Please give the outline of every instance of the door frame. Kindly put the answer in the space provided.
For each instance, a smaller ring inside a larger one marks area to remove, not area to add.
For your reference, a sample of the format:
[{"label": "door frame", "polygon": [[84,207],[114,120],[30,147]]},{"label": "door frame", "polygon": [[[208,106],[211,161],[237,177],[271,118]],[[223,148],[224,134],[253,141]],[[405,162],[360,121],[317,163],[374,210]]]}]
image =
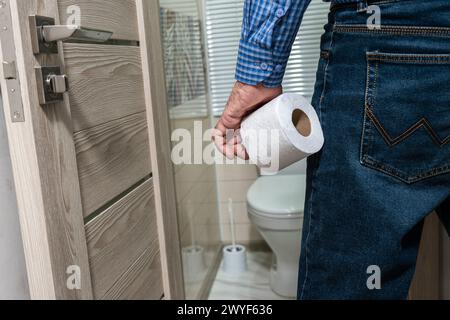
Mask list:
[{"label": "door frame", "polygon": [[149,132],[151,156],[155,189],[155,198],[159,235],[165,299],[178,300],[185,300],[185,294],[181,253],[181,245],[178,224],[174,175],[171,157],[171,137],[166,89],[160,21],[160,6],[158,0],[135,0],[138,13],[138,23],[145,94]]}]

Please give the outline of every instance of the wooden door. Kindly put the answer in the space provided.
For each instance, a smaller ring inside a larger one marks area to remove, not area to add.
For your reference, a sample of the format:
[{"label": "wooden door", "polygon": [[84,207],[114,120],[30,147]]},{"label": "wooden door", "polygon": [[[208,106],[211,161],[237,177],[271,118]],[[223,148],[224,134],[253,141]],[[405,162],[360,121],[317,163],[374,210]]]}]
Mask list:
[{"label": "wooden door", "polygon": [[441,298],[440,291],[441,284],[440,273],[441,260],[442,258],[440,245],[441,231],[440,221],[436,213],[434,213],[425,219],[425,220],[421,242],[415,274],[411,286],[409,296],[409,300],[438,300]]},{"label": "wooden door", "polygon": [[[0,7],[2,76],[1,81],[8,131],[31,296],[36,299],[153,299],[182,297],[181,265],[179,254],[176,214],[172,206],[173,188],[171,167],[167,153],[168,131],[164,89],[151,72],[162,59],[160,50],[150,46],[154,34],[144,28],[155,23],[148,20],[151,10],[157,10],[157,0],[1,0]],[[35,15],[54,18],[57,25],[79,20],[81,27],[104,30],[112,33],[111,39],[103,43],[87,40],[58,42],[58,53],[35,53],[32,44],[35,34],[30,17]],[[41,89],[41,80],[34,69],[49,66],[59,66],[68,79],[68,91],[60,101],[43,105],[38,93]]]}]

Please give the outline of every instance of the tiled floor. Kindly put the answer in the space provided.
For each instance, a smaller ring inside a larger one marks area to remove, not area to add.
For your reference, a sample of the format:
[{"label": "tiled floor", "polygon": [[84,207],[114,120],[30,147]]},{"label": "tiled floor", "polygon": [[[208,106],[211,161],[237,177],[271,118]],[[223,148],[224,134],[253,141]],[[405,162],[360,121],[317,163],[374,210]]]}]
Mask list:
[{"label": "tiled floor", "polygon": [[269,284],[270,268],[273,253],[264,251],[254,251],[247,254],[248,266],[248,271],[240,275],[236,276],[230,275],[223,272],[221,267],[218,272],[217,276],[210,293],[209,300],[283,300],[286,298],[279,296],[272,291]]}]

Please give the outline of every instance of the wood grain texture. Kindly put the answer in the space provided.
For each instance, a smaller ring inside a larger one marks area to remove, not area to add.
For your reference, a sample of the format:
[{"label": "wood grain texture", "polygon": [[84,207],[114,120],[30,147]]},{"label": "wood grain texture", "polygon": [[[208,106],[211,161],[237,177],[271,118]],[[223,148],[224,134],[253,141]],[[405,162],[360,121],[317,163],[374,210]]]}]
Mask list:
[{"label": "wood grain texture", "polygon": [[134,113],[145,111],[145,102],[142,79],[142,71],[140,57],[140,48],[131,46],[118,46],[66,43],[64,47],[66,70],[69,80],[70,91],[69,92],[73,123],[74,131],[77,132],[103,123],[121,118]]},{"label": "wood grain texture", "polygon": [[[69,101],[41,107],[38,101],[36,80],[34,76],[34,66],[46,64],[63,64],[63,54],[36,58],[32,53],[30,32],[28,22],[29,15],[37,14],[47,16],[58,16],[56,0],[7,0],[7,5],[11,10],[14,25],[7,30],[14,30],[14,35],[17,57],[17,68],[20,79],[24,112],[26,121],[22,123],[11,123],[8,119],[7,124],[21,227],[31,299],[92,299],[92,293],[85,236],[74,144],[73,140]],[[70,290],[67,286],[67,268],[74,265],[81,268],[81,290]],[[10,105],[7,98],[3,106],[9,120]],[[4,80],[0,81],[4,89]]]},{"label": "wood grain texture", "polygon": [[441,299],[446,300],[450,300],[450,240],[449,235],[446,229],[442,225],[441,230],[441,250],[440,254],[441,258],[440,257],[441,262],[440,269],[441,295]]},{"label": "wood grain texture", "polygon": [[440,222],[438,216],[434,213],[425,220],[425,222],[421,242],[417,263],[416,270],[413,281],[411,285],[409,297],[410,300],[436,300],[440,299]]},{"label": "wood grain texture", "polygon": [[145,182],[91,221],[86,226],[86,231],[93,289],[95,299],[102,299],[108,290],[112,288],[116,282],[138,259],[152,245],[158,247],[158,240],[153,189],[153,181],[150,179]]},{"label": "wood grain texture", "polygon": [[185,298],[181,258],[181,252],[177,217],[173,167],[172,165],[170,143],[171,139],[165,83],[164,79],[163,56],[160,25],[159,9],[159,1],[136,0],[138,15],[138,23],[144,82],[144,88],[149,129],[149,136],[153,174],[155,186],[155,196],[162,267],[163,273],[164,294],[166,299],[181,299]]},{"label": "wood grain texture", "polygon": [[153,242],[152,244],[122,276],[106,294],[102,299],[107,300],[160,300],[164,294],[161,273],[161,264],[159,250],[159,246],[157,242]]},{"label": "wood grain texture", "polygon": [[76,133],[74,137],[78,166],[84,217],[88,216],[111,200],[125,191],[151,173],[150,153],[149,148],[146,115],[142,112],[116,120]]},{"label": "wood grain texture", "polygon": [[68,18],[72,15],[73,12],[69,6],[76,6],[80,8],[81,12],[81,25],[84,27],[99,29],[113,32],[113,39],[134,40],[138,40],[138,30],[137,25],[135,0],[58,0],[60,15],[60,19],[63,23],[67,23]]}]

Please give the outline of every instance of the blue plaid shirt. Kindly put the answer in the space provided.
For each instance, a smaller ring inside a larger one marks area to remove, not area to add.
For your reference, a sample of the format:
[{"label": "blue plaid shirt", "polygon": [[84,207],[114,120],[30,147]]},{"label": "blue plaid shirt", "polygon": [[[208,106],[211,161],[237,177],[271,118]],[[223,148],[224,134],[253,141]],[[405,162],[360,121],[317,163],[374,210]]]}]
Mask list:
[{"label": "blue plaid shirt", "polygon": [[[236,70],[236,80],[248,84],[254,85],[262,83],[267,87],[277,87],[281,85],[290,53],[304,13],[311,0],[245,0],[244,7],[244,15],[241,39],[239,46],[238,58]],[[357,2],[362,0],[335,0],[334,2],[346,3],[351,2]]]}]

